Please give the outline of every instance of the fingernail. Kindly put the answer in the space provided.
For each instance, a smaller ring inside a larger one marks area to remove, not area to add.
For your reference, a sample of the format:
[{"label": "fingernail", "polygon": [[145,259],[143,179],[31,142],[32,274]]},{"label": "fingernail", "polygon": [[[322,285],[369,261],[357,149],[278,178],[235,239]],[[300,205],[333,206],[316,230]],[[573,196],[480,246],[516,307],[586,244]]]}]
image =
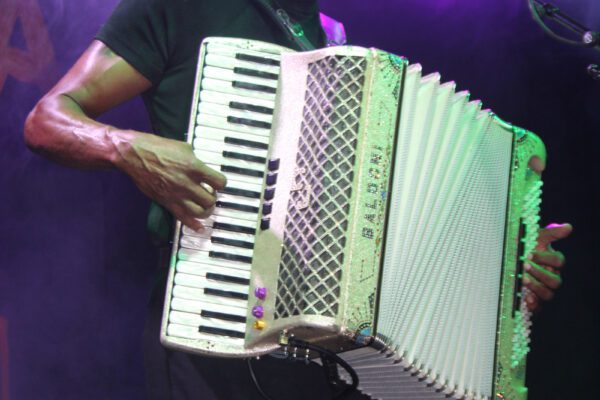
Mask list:
[{"label": "fingernail", "polygon": [[529,278],[523,278],[523,284],[525,285],[529,285],[531,281],[530,280]]},{"label": "fingernail", "polygon": [[532,268],[533,267],[529,264],[525,263],[524,266],[525,271],[530,271]]},{"label": "fingernail", "polygon": [[529,260],[532,260],[533,258],[533,254],[531,253],[529,253],[526,258]]}]

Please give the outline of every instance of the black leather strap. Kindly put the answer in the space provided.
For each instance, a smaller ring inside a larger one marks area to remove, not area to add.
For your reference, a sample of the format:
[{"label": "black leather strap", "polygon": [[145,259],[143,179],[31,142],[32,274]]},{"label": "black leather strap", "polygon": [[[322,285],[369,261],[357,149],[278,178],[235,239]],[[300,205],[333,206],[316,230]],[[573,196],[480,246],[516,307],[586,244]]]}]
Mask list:
[{"label": "black leather strap", "polygon": [[293,42],[303,51],[313,50],[316,48],[308,39],[305,35],[303,30],[300,24],[292,20],[287,12],[274,0],[254,0],[262,9],[266,11],[281,29],[285,32],[289,39]]}]

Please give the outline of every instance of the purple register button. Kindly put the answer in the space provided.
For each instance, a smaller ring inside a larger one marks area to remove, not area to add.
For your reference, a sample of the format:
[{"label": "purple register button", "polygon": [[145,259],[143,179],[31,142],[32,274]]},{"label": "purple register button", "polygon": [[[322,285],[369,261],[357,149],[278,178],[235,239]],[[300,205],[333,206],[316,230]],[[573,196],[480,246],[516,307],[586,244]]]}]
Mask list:
[{"label": "purple register button", "polygon": [[254,292],[255,296],[259,299],[264,300],[266,297],[267,293],[267,289],[263,287],[257,287]]}]

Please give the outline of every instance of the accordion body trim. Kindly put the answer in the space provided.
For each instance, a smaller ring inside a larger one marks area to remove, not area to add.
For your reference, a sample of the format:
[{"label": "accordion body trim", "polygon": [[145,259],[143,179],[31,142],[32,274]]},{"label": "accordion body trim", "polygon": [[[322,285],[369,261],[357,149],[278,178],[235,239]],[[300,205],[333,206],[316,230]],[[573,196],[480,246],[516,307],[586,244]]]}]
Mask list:
[{"label": "accordion body trim", "polygon": [[[527,292],[520,286],[523,261],[533,248],[537,237],[541,176],[545,161],[545,147],[536,135],[501,121],[466,92],[455,92],[455,83],[441,83],[439,74],[421,75],[421,66],[380,50],[346,46],[300,53],[269,44],[239,39],[209,38],[202,43],[188,137],[198,156],[210,166],[232,173],[213,217],[206,221],[207,231],[199,234],[177,224],[160,340],[169,347],[201,354],[229,357],[251,357],[279,350],[281,336],[293,335],[340,353],[359,373],[362,391],[376,398],[420,399],[467,398],[525,398],[524,375],[531,319],[524,302],[519,301]],[[223,143],[233,143],[239,147],[222,149]],[[245,248],[229,252],[229,246]],[[235,165],[226,157],[236,157]]]}]

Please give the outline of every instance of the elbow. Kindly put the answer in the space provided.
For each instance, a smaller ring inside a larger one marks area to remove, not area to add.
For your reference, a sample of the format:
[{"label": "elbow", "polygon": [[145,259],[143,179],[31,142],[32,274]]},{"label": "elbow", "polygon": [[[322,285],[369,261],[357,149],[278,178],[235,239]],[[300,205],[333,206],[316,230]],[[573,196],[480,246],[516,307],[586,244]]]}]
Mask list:
[{"label": "elbow", "polygon": [[48,144],[47,143],[47,139],[45,133],[46,129],[45,125],[47,112],[45,109],[47,107],[45,98],[43,98],[34,107],[26,118],[24,126],[24,137],[25,145],[32,151],[36,153],[43,153]]}]

